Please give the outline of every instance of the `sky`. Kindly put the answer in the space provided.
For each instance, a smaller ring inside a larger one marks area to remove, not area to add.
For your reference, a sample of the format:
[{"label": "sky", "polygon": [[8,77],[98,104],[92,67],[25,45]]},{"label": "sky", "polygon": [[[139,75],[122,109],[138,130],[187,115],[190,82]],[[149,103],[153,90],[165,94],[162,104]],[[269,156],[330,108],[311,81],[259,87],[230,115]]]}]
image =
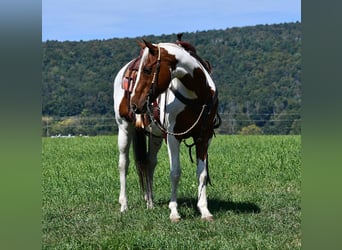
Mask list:
[{"label": "sky", "polygon": [[128,38],[142,37],[148,35],[158,35],[182,32],[191,32],[224,29],[236,27],[252,26],[262,24],[274,24],[301,21],[301,0],[185,0],[102,0],[42,0],[42,40],[72,41],[119,38],[130,37]]}]

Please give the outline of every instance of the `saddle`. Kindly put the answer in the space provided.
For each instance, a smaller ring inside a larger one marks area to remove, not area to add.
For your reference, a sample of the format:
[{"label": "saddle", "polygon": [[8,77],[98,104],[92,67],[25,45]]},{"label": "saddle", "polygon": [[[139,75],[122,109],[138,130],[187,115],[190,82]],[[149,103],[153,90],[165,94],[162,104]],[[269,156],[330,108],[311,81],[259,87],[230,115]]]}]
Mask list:
[{"label": "saddle", "polygon": [[141,58],[140,56],[136,58],[129,64],[127,69],[126,69],[122,83],[122,88],[127,92],[130,94],[132,91],[136,80],[137,74],[138,71]]},{"label": "saddle", "polygon": [[139,57],[135,58],[128,66],[124,74],[124,76],[122,80],[122,88],[125,92],[124,91],[124,96],[121,101],[119,108],[119,114],[120,116],[125,118],[126,121],[131,122],[134,120],[134,116],[132,111],[130,109],[130,103],[131,93],[133,90],[136,79],[136,78],[141,57],[140,55]]}]

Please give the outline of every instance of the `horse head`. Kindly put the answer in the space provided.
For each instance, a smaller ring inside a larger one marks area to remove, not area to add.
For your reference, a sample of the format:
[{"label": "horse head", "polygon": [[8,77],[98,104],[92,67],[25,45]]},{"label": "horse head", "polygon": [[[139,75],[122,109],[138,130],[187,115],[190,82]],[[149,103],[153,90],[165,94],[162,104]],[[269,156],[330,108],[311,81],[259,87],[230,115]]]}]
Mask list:
[{"label": "horse head", "polygon": [[167,89],[170,83],[171,79],[171,70],[175,67],[176,61],[175,56],[169,55],[165,49],[144,40],[144,43],[139,44],[143,50],[142,56],[137,75],[136,83],[132,93],[131,100],[131,109],[137,114],[143,113],[146,109],[147,101],[152,102],[162,93]]}]

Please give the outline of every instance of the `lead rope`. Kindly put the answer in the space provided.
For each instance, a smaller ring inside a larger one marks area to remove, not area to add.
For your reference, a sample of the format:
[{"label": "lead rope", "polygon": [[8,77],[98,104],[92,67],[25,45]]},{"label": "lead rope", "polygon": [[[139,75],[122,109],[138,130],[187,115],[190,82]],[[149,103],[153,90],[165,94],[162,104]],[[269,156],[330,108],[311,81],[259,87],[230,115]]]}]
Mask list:
[{"label": "lead rope", "polygon": [[[203,105],[202,108],[202,109],[197,119],[193,125],[190,128],[183,132],[178,133],[172,132],[169,131],[162,126],[154,117],[150,109],[149,99],[148,97],[147,111],[148,109],[149,116],[153,123],[163,132],[170,135],[177,136],[184,135],[191,131],[198,123],[207,105]],[[192,156],[192,147],[196,145],[196,144],[195,140],[192,144],[187,144],[185,138],[183,141],[186,146],[187,146],[189,150],[189,154],[191,162],[194,163]]]},{"label": "lead rope", "polygon": [[196,144],[195,140],[192,144],[187,144],[186,140],[184,139],[183,141],[186,147],[188,147],[190,159],[193,164],[194,162],[192,156],[192,147],[196,145]]},{"label": "lead rope", "polygon": [[163,132],[167,134],[175,136],[179,136],[184,135],[191,131],[198,123],[207,105],[205,104],[203,105],[200,113],[197,119],[193,125],[189,128],[186,131],[177,133],[169,131],[160,124],[154,117],[150,109],[150,104],[149,99],[148,97],[147,111],[148,109],[149,116],[150,118],[157,127]]}]

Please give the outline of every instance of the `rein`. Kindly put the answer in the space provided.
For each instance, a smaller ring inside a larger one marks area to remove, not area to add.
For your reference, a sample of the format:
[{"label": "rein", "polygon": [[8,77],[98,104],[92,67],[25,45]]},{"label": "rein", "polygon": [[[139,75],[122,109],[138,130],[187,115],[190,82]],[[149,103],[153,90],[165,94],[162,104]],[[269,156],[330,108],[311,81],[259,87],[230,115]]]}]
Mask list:
[{"label": "rein", "polygon": [[158,78],[160,69],[161,56],[160,47],[158,43],[158,57],[156,67],[156,69],[153,75],[153,77],[150,90],[149,97],[156,92],[155,91],[155,90],[157,87]]},{"label": "rein", "polygon": [[167,134],[175,136],[179,136],[184,135],[188,133],[197,125],[201,118],[204,111],[207,106],[206,104],[203,105],[200,113],[197,119],[192,126],[191,126],[186,130],[182,132],[177,132],[179,133],[169,131],[157,120],[155,118],[150,108],[151,104],[148,97],[147,104],[147,110],[150,118],[155,125],[163,132]]}]

